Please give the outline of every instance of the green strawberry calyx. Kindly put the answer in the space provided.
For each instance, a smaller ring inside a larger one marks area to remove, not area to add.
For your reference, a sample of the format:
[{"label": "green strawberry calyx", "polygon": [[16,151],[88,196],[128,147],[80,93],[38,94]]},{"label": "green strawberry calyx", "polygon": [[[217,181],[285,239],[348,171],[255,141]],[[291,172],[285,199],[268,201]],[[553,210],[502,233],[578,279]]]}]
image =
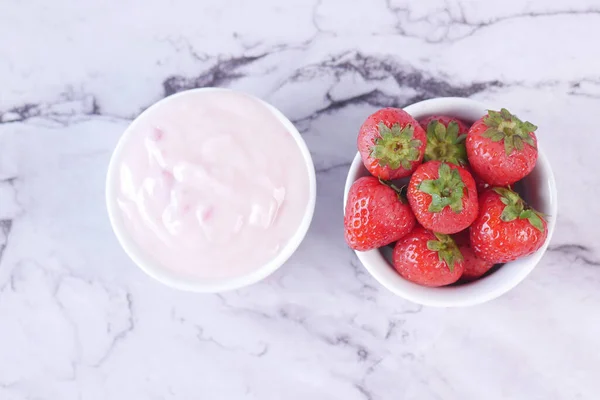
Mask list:
[{"label": "green strawberry calyx", "polygon": [[500,112],[496,111],[488,110],[488,114],[484,117],[483,122],[488,128],[482,136],[490,139],[494,142],[504,141],[505,154],[508,156],[515,150],[520,151],[524,149],[524,143],[536,149],[536,144],[530,134],[535,131],[538,127],[528,121],[524,122],[503,107]]},{"label": "green strawberry calyx", "polygon": [[441,163],[438,170],[439,178],[434,180],[424,180],[418,185],[418,190],[431,195],[432,200],[427,211],[434,213],[440,212],[448,205],[454,213],[460,213],[463,209],[463,200],[465,185],[457,169],[453,169],[446,163]]},{"label": "green strawberry calyx", "polygon": [[389,187],[394,190],[400,202],[404,204],[407,204],[406,191],[406,186],[403,186],[399,188],[394,184],[390,181],[384,180],[380,178],[379,177],[379,182],[384,185]]},{"label": "green strawberry calyx", "polygon": [[443,124],[436,120],[432,120],[427,127],[427,144],[424,157],[424,161],[437,160],[452,163],[458,165],[467,165],[467,156],[465,144],[466,134],[459,134],[459,125],[452,120],[447,127]]},{"label": "green strawberry calyx", "polygon": [[407,170],[411,170],[411,162],[419,160],[420,150],[422,143],[420,140],[414,139],[414,128],[410,123],[402,127],[397,123],[390,128],[381,121],[378,126],[380,137],[375,140],[375,144],[372,146],[370,156],[378,161],[380,166],[384,167],[387,166],[392,169],[397,169],[401,167]]},{"label": "green strawberry calyx", "polygon": [[505,206],[501,215],[500,219],[505,222],[509,222],[517,219],[527,219],[531,225],[541,232],[544,232],[543,215],[527,205],[517,193],[509,189],[500,187],[492,189],[501,196],[500,199]]},{"label": "green strawberry calyx", "polygon": [[452,273],[456,263],[463,260],[463,256],[455,242],[450,235],[435,233],[434,234],[437,240],[431,240],[427,241],[427,248],[430,250],[438,253],[439,260],[445,262]]}]

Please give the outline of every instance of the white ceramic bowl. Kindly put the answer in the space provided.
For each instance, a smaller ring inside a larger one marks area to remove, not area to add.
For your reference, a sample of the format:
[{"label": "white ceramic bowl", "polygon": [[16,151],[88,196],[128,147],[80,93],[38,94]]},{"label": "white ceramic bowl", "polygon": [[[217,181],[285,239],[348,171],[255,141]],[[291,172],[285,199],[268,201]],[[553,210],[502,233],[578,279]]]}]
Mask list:
[{"label": "white ceramic bowl", "polygon": [[[376,280],[395,294],[413,302],[429,306],[452,307],[473,305],[491,300],[507,292],[523,280],[533,269],[542,257],[551,239],[555,226],[557,214],[557,191],[551,166],[538,143],[538,161],[532,173],[523,180],[523,195],[525,200],[537,210],[547,215],[548,229],[548,236],[544,245],[532,255],[507,263],[489,275],[470,283],[454,286],[435,288],[421,286],[404,279],[395,271],[390,262],[392,250],[388,247],[379,250],[373,250],[364,252],[356,251],[358,257],[363,265]],[[453,116],[471,123],[485,115],[488,109],[498,110],[498,107],[490,107],[473,100],[462,98],[438,98],[415,103],[403,109],[418,120],[433,115],[444,115]],[[345,186],[344,201],[344,210],[348,192],[355,179],[369,175],[358,152],[350,167]]]},{"label": "white ceramic bowl", "polygon": [[296,231],[285,246],[273,260],[245,275],[224,279],[192,279],[188,277],[184,277],[163,267],[140,248],[130,235],[126,228],[116,201],[116,195],[118,178],[118,162],[124,149],[127,145],[133,128],[142,115],[150,112],[156,107],[179,97],[184,97],[196,92],[219,91],[225,91],[231,89],[215,88],[199,88],[178,93],[161,100],[150,107],[134,120],[121,137],[113,153],[108,169],[106,184],[106,200],[109,218],[113,229],[122,247],[135,264],[153,278],[171,287],[182,290],[197,292],[213,293],[237,289],[260,281],[282,266],[295,251],[305,237],[313,217],[316,199],[316,181],[314,165],[309,151],[303,139],[297,129],[281,112],[271,105],[259,99],[287,129],[294,138],[302,154],[309,176],[309,199],[301,222]]}]

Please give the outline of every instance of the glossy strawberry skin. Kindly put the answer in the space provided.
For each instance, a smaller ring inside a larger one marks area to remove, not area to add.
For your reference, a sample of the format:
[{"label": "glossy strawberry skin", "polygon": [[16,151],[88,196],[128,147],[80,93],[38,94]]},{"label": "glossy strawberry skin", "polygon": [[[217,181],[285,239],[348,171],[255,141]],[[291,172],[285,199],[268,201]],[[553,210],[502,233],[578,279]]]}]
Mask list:
[{"label": "glossy strawberry skin", "polygon": [[476,185],[477,190],[478,194],[490,188],[490,185],[486,182],[474,172],[470,166],[465,166],[462,168],[464,168],[470,173],[474,180]]},{"label": "glossy strawberry skin", "polygon": [[438,161],[430,161],[419,166],[412,176],[409,183],[407,196],[412,209],[418,221],[422,226],[435,232],[447,234],[452,234],[467,228],[476,219],[478,212],[478,202],[476,185],[473,178],[467,170],[463,168],[449,163],[450,168],[458,171],[465,186],[462,199],[463,209],[460,213],[456,213],[446,206],[441,212],[433,213],[428,210],[433,198],[430,195],[419,190],[419,185],[425,180],[430,180],[439,178],[439,167],[441,163]]},{"label": "glossy strawberry skin", "polygon": [[385,246],[400,239],[412,230],[416,222],[414,215],[408,204],[401,201],[396,191],[390,187],[382,183],[376,177],[363,177],[355,181],[348,194],[344,220],[345,230],[345,239],[348,245],[354,250],[365,251]]},{"label": "glossy strawberry skin", "polygon": [[546,221],[542,219],[543,232],[537,229],[527,219],[516,219],[506,223],[500,219],[505,206],[501,200],[501,196],[491,188],[480,195],[480,210],[479,215],[470,228],[470,240],[471,246],[476,256],[493,263],[505,263],[531,254],[538,250],[544,243],[547,237],[548,230]]},{"label": "glossy strawberry skin", "polygon": [[464,246],[458,246],[464,258],[464,272],[460,280],[467,281],[471,281],[475,280],[479,278],[489,271],[495,264],[492,262],[477,257],[471,247],[463,245]]},{"label": "glossy strawberry skin", "polygon": [[483,275],[493,267],[494,263],[481,259],[475,255],[470,245],[470,229],[468,228],[464,230],[452,235],[452,237],[459,248],[464,258],[464,272],[461,278],[461,281],[468,282],[477,279]]},{"label": "glossy strawberry skin", "polygon": [[[364,164],[367,169],[373,176],[378,177],[384,180],[392,180],[402,178],[410,175],[422,161],[426,146],[426,133],[416,120],[402,109],[394,108],[384,108],[369,116],[360,128],[357,143],[358,149]],[[379,161],[371,156],[372,149],[376,142],[381,137],[378,126],[382,121],[390,129],[394,124],[398,124],[403,127],[410,124],[414,127],[414,139],[421,141],[418,159],[410,163],[410,168],[406,169],[401,166],[399,168],[393,169],[388,166],[381,166]]]},{"label": "glossy strawberry skin", "polygon": [[464,269],[464,264],[462,260],[457,261],[451,271],[446,262],[439,259],[438,253],[428,249],[427,242],[431,240],[435,240],[436,236],[430,231],[420,226],[416,226],[411,232],[396,243],[393,254],[394,267],[399,274],[404,278],[410,281],[424,286],[437,287],[451,284],[457,281],[463,273]]},{"label": "glossy strawberry skin", "polygon": [[[469,130],[466,141],[466,146],[469,163],[475,173],[490,185],[497,186],[503,186],[510,185],[520,180],[529,174],[533,169],[537,161],[538,153],[536,148],[525,144],[522,151],[515,149],[510,155],[506,155],[505,148],[502,141],[495,142],[483,135],[489,127],[483,122],[483,118],[474,123]],[[537,140],[534,133],[530,131],[529,135],[537,146]]]},{"label": "glossy strawberry skin", "polygon": [[431,121],[437,121],[441,123],[447,127],[450,122],[456,122],[459,128],[459,134],[468,133],[469,128],[464,122],[456,118],[447,116],[435,115],[436,116],[431,116],[421,120],[419,122],[423,129],[426,130],[428,125]]}]

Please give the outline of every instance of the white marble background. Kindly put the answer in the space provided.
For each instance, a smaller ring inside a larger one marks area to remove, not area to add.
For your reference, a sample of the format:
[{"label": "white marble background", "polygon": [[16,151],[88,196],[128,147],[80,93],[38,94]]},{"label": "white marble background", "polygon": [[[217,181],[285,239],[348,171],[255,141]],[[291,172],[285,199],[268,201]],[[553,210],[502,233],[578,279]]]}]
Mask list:
[{"label": "white marble background", "polygon": [[[593,0],[482,1],[334,0],[247,1],[139,0],[105,1],[77,0],[1,0],[0,5],[0,400],[142,399],[380,400],[395,399],[597,399],[600,392],[600,247],[598,240],[600,181],[596,172],[600,139],[597,120],[600,103],[600,4]],[[400,106],[436,96],[465,96],[505,106],[539,125],[538,138],[554,165],[559,191],[559,224],[548,254],[528,279],[507,295],[485,305],[462,309],[423,308],[391,295],[368,275],[342,240],[342,189],[347,167],[354,154],[356,129],[367,115],[382,106]],[[128,260],[112,234],[104,208],[103,183],[110,152],[124,128],[146,106],[175,91],[206,85],[223,86],[252,92],[281,108],[300,127],[316,161],[319,196],[315,219],[306,241],[287,265],[262,284],[223,295],[199,295],[173,291],[149,279]]]}]

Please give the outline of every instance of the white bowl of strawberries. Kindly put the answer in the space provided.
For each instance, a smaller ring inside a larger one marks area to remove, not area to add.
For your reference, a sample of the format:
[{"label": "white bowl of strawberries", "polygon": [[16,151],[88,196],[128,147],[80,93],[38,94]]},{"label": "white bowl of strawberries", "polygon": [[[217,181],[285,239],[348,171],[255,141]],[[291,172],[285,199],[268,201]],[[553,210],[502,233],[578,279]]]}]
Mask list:
[{"label": "white bowl of strawberries", "polygon": [[536,126],[520,119],[505,109],[496,110],[473,100],[461,98],[437,98],[416,103],[403,109],[385,108],[369,116],[360,129],[358,139],[358,152],[348,172],[344,196],[346,241],[372,276],[392,292],[408,300],[425,305],[448,307],[473,305],[494,299],[512,289],[530,273],[544,254],[554,230],[557,212],[556,187],[550,164],[537,143]]}]

